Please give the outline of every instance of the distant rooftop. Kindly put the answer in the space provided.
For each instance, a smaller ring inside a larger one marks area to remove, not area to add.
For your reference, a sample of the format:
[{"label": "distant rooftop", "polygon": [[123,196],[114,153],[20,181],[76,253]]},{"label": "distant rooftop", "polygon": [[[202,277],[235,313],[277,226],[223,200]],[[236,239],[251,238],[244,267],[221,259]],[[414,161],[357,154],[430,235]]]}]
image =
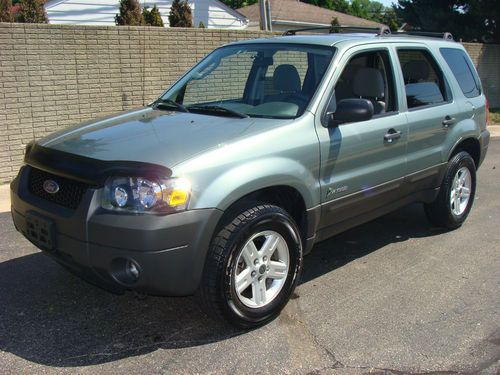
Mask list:
[{"label": "distant rooftop", "polygon": [[[337,18],[338,22],[342,25],[371,26],[379,27],[383,24],[331,10],[295,0],[270,0],[271,10],[271,16],[273,23],[283,23],[291,25],[295,23],[299,25],[327,25],[331,24],[333,18]],[[251,23],[260,23],[259,3],[256,3],[249,6],[239,8],[238,11],[249,19]]]}]

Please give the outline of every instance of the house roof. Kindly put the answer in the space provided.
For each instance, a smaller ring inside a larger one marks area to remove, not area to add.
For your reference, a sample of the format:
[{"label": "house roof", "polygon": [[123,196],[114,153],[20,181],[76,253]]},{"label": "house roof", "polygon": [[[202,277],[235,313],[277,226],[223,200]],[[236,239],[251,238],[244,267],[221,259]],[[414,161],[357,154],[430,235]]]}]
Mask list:
[{"label": "house roof", "polygon": [[[284,21],[311,24],[320,24],[331,25],[332,19],[336,17],[341,25],[364,26],[380,27],[382,24],[343,13],[301,2],[298,0],[269,0],[271,7],[271,17],[273,22],[280,21]],[[260,22],[259,4],[256,3],[249,6],[239,8],[238,11],[245,16],[252,22]]]}]

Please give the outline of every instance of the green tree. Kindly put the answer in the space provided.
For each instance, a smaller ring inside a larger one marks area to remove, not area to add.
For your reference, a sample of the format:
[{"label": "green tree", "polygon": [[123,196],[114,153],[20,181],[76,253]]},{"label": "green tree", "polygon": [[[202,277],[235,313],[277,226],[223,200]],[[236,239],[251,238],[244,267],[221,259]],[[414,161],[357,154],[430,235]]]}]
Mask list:
[{"label": "green tree", "polygon": [[452,33],[456,39],[461,39],[465,41],[490,42],[500,43],[500,8],[498,5],[498,0],[472,0],[468,1],[458,0],[399,0],[396,8],[396,12],[401,19],[416,30],[433,31],[439,32],[448,31]]},{"label": "green tree", "polygon": [[12,2],[11,0],[0,0],[0,22],[13,22],[14,18],[11,12]]},{"label": "green tree", "polygon": [[369,0],[352,0],[351,5],[350,3],[349,14],[350,14],[354,16],[366,19],[370,19],[369,12]]},{"label": "green tree", "polygon": [[236,9],[257,3],[258,0],[222,0],[223,3],[234,9]]},{"label": "green tree", "polygon": [[205,23],[204,25],[203,21],[200,21],[198,27],[199,28],[206,28]]},{"label": "green tree", "polygon": [[350,7],[348,2],[346,1],[348,0],[332,0],[332,7],[331,9],[339,12],[348,14],[349,13],[349,9]]},{"label": "green tree", "polygon": [[381,3],[377,1],[368,1],[368,4],[366,4],[368,15],[372,20],[382,19],[383,15],[386,11],[386,7]]},{"label": "green tree", "polygon": [[146,25],[150,26],[165,27],[158,8],[155,4],[151,10],[151,11],[147,8],[149,7],[144,7],[142,14]]},{"label": "green tree", "polygon": [[381,19],[377,21],[380,22],[388,26],[391,30],[393,32],[397,31],[399,28],[401,23],[398,17],[394,8],[390,7],[386,7]]},{"label": "green tree", "polygon": [[27,23],[48,23],[47,15],[45,11],[44,4],[44,0],[20,0],[18,4],[19,4],[20,8],[17,18],[18,22]]},{"label": "green tree", "polygon": [[[472,1],[463,2],[462,7],[462,11],[466,13],[471,19],[469,26],[475,26],[476,35],[475,36],[479,41],[487,42],[500,43],[500,5],[497,0],[474,0]],[[477,25],[482,33],[477,33],[478,29]]]},{"label": "green tree", "polygon": [[169,17],[169,21],[170,27],[192,27],[193,25],[192,16],[192,12],[187,0],[174,0],[171,7]]},{"label": "green tree", "polygon": [[120,0],[119,10],[119,14],[116,14],[115,21],[116,25],[124,25],[137,26],[144,25],[145,23],[139,4],[137,0]]}]

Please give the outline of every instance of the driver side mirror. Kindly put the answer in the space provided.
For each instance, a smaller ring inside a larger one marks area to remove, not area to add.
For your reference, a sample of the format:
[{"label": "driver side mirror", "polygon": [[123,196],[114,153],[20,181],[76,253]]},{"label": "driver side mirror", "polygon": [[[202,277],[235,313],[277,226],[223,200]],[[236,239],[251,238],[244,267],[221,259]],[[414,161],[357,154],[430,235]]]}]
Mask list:
[{"label": "driver side mirror", "polygon": [[345,99],[341,100],[337,103],[337,107],[335,113],[328,113],[328,128],[336,127],[341,124],[346,123],[366,121],[371,119],[374,114],[374,108],[371,101],[364,99],[357,99],[354,98],[350,99]]}]

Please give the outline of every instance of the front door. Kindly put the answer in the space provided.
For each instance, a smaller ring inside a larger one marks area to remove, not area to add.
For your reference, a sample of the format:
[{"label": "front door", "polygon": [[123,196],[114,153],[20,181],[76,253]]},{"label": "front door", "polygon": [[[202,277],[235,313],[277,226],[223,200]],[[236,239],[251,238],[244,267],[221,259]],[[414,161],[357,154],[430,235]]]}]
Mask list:
[{"label": "front door", "polygon": [[333,128],[317,126],[321,151],[321,167],[320,172],[322,209],[320,231],[324,229],[324,237],[344,229],[342,222],[347,223],[361,217],[377,212],[379,208],[397,200],[403,192],[401,188],[406,171],[406,148],[408,132],[406,116],[398,112],[399,104],[396,94],[393,59],[390,52],[387,48],[364,50],[358,48],[343,56],[339,66],[343,67],[325,111],[335,113],[336,105],[340,100],[350,98],[363,98],[372,101],[375,110],[373,118],[367,121],[343,124]]}]

